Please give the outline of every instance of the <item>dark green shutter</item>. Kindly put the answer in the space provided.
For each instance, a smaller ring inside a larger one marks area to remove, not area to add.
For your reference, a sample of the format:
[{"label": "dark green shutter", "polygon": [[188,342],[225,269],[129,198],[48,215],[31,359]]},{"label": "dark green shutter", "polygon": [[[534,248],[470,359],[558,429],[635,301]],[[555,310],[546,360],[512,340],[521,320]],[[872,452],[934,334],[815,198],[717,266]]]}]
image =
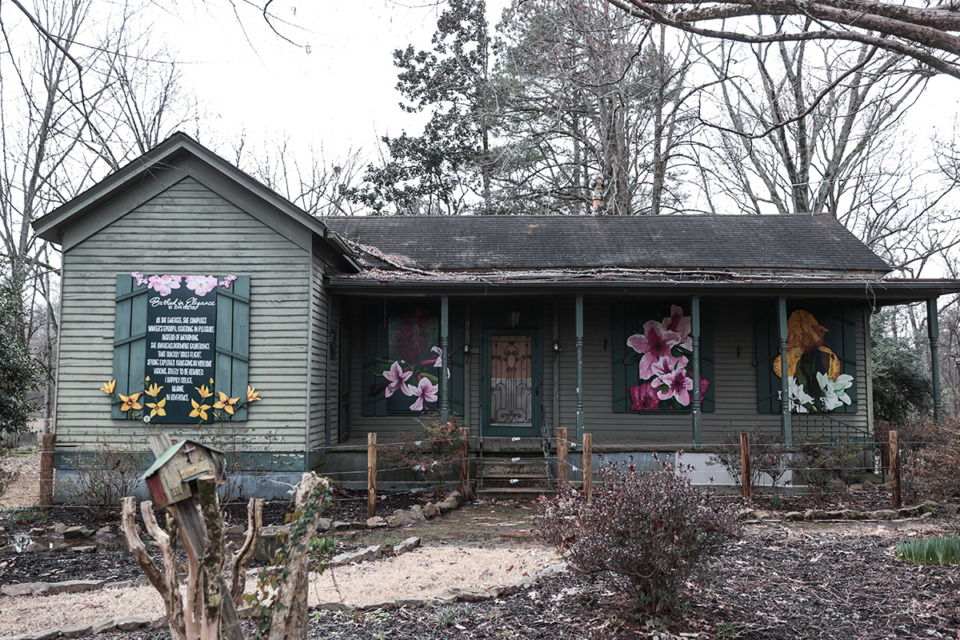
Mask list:
[{"label": "dark green shutter", "polygon": [[777,310],[774,302],[760,302],[755,305],[756,337],[756,361],[758,404],[758,413],[779,413],[781,409],[781,402],[778,394],[781,390],[780,383],[780,378],[776,376],[773,370],[774,361],[779,354],[779,339],[776,332],[777,326]]},{"label": "dark green shutter", "polygon": [[450,370],[451,376],[449,380],[450,396],[450,409],[452,414],[458,416],[464,416],[464,380],[465,356],[464,352],[465,338],[465,329],[464,310],[462,306],[457,305],[450,308],[450,328],[449,345],[450,355],[447,366]]},{"label": "dark green shutter", "polygon": [[[146,336],[147,294],[149,290],[145,284],[137,286],[130,274],[119,274],[116,278],[114,354],[113,376],[116,381],[116,391],[125,395],[144,391]],[[119,404],[112,407],[112,418],[121,419],[127,417],[120,410]]]},{"label": "dark green shutter", "polygon": [[[248,373],[249,365],[249,330],[250,276],[239,276],[229,288],[217,287],[216,361],[215,366],[215,389],[227,393],[232,397],[246,398],[246,392],[249,381]],[[243,407],[235,412],[234,420],[247,420],[247,408]]]},{"label": "dark green shutter", "polygon": [[713,308],[709,301],[701,301],[701,311],[700,360],[700,374],[702,379],[709,381],[709,387],[706,393],[701,398],[701,412],[713,412],[717,409],[715,399],[716,393],[715,386],[716,382],[715,375],[714,340]]},{"label": "dark green shutter", "polygon": [[612,391],[613,411],[619,413],[627,412],[629,407],[629,398],[628,385],[629,370],[624,364],[624,359],[626,355],[626,340],[629,335],[626,328],[626,322],[627,314],[636,311],[636,305],[613,302],[611,306],[612,327],[611,332],[611,346],[613,377]]},{"label": "dark green shutter", "polygon": [[388,354],[387,329],[382,307],[371,306],[366,309],[364,314],[363,335],[363,362],[361,387],[362,399],[361,404],[363,416],[387,416],[387,400],[383,392],[384,379],[376,376],[375,371],[379,363],[377,357],[386,358]]}]

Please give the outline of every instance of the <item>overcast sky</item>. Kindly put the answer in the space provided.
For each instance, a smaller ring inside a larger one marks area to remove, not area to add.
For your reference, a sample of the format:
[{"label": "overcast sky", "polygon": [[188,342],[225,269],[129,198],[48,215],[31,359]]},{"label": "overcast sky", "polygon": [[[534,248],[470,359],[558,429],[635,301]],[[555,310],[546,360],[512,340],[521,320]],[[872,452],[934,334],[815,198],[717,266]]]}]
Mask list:
[{"label": "overcast sky", "polygon": [[[291,24],[277,24],[278,32],[298,44],[292,44],[273,33],[258,13],[240,5],[239,21],[224,0],[216,4],[180,2],[176,14],[161,16],[157,23],[183,62],[185,88],[196,95],[210,115],[208,126],[201,129],[205,144],[227,143],[226,139],[243,131],[251,139],[289,136],[297,145],[324,147],[328,157],[337,158],[352,147],[372,149],[378,136],[407,127],[417,130],[420,120],[398,109],[397,71],[392,62],[392,50],[411,44],[427,49],[439,13],[435,4],[376,0],[294,2],[282,0],[274,4],[276,14]],[[497,20],[506,1],[490,3],[490,22]]]}]

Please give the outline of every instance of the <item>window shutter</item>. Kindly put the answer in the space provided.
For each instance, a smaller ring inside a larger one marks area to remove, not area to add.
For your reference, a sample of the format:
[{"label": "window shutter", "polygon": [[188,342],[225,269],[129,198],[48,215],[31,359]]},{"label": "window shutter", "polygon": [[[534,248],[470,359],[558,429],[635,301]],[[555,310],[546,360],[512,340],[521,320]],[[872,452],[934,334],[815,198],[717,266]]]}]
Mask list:
[{"label": "window shutter", "polygon": [[464,352],[465,334],[464,309],[458,305],[450,308],[450,341],[449,345],[450,355],[447,366],[449,367],[451,374],[449,381],[450,395],[450,408],[452,414],[463,417],[464,413],[464,378],[465,356]]},{"label": "window shutter", "polygon": [[378,357],[386,357],[388,353],[387,330],[384,324],[385,320],[382,311],[376,307],[369,307],[364,315],[365,319],[363,330],[363,359],[361,388],[362,392],[362,416],[387,416],[387,400],[381,387],[383,379],[376,376],[375,371],[378,364]]},{"label": "window shutter", "polygon": [[701,379],[709,381],[709,386],[706,393],[701,398],[701,412],[714,412],[716,408],[715,398],[716,394],[715,386],[716,382],[715,373],[713,308],[709,301],[701,300],[701,310],[700,361],[700,371]]},{"label": "window shutter", "polygon": [[778,413],[782,410],[778,394],[780,390],[781,379],[773,373],[773,362],[779,354],[779,339],[776,333],[777,323],[777,312],[775,303],[769,302],[756,303],[755,309],[756,329],[756,366],[758,401],[758,413]]},{"label": "window shutter", "polygon": [[[238,276],[228,289],[221,287],[217,287],[216,351],[215,374],[215,388],[234,397],[246,398],[246,390],[249,383],[248,373],[249,365],[249,326],[250,276]],[[234,420],[247,420],[247,407],[244,406],[235,412]]]},{"label": "window shutter", "polygon": [[611,316],[612,320],[611,339],[612,368],[613,372],[612,391],[613,411],[617,413],[626,413],[629,407],[628,388],[629,369],[624,364],[626,353],[626,340],[628,336],[626,325],[627,313],[636,311],[636,304],[612,303]]},{"label": "window shutter", "polygon": [[[138,286],[129,274],[117,274],[116,281],[113,377],[116,381],[116,391],[125,395],[144,391],[146,339],[147,294],[148,290],[146,284]],[[114,403],[111,416],[117,420],[127,417],[120,412],[120,407]]]}]

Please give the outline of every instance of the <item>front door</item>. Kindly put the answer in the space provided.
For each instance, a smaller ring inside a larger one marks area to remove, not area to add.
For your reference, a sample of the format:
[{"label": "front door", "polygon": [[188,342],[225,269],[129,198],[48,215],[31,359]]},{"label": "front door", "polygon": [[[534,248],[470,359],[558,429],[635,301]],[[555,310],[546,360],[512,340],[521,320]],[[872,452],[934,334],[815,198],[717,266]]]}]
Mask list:
[{"label": "front door", "polygon": [[484,375],[485,400],[484,423],[484,434],[491,436],[536,436],[538,427],[539,405],[539,368],[536,356],[538,343],[536,332],[529,330],[484,331],[485,360]]}]

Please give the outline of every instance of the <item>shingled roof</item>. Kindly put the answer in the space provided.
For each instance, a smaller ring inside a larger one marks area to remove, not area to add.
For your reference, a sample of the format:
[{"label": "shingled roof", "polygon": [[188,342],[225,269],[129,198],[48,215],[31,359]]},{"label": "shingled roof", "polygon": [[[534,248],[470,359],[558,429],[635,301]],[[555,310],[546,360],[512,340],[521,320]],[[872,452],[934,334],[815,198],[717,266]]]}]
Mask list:
[{"label": "shingled roof", "polygon": [[866,273],[881,275],[892,269],[834,218],[826,215],[726,216],[691,216],[440,216],[326,218],[324,223],[352,246],[366,266],[390,268],[391,264],[437,271],[574,269],[596,268],[741,270]]}]

